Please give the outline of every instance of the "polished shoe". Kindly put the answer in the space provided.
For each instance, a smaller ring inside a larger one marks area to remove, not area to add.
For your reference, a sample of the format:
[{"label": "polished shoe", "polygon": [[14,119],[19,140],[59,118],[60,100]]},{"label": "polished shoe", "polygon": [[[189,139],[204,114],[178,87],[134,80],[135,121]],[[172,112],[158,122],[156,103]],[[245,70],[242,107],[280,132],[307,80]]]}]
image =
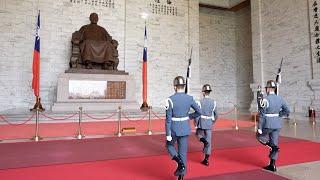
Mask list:
[{"label": "polished shoe", "polygon": [[276,169],[275,160],[271,160],[268,166],[264,167],[263,169],[274,172],[276,172]]},{"label": "polished shoe", "polygon": [[88,69],[92,69],[92,63],[88,62],[87,61],[85,68]]},{"label": "polished shoe", "polygon": [[174,173],[175,176],[181,175],[184,170],[185,170],[185,166],[181,158],[179,157],[181,156],[175,156],[171,159],[174,160],[177,162],[178,166]]},{"label": "polished shoe", "polygon": [[209,166],[209,156],[211,155],[206,154],[204,160],[200,163],[206,166]]},{"label": "polished shoe", "polygon": [[178,180],[183,180],[184,179],[184,175],[179,175],[178,178]]}]

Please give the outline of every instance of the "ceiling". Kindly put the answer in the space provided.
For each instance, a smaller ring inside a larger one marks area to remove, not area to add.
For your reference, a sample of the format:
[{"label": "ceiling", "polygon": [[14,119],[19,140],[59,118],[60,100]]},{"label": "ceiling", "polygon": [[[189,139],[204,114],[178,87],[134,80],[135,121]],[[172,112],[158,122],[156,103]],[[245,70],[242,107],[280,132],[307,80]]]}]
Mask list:
[{"label": "ceiling", "polygon": [[200,4],[204,4],[214,6],[226,8],[231,8],[240,3],[246,1],[244,0],[200,0]]}]

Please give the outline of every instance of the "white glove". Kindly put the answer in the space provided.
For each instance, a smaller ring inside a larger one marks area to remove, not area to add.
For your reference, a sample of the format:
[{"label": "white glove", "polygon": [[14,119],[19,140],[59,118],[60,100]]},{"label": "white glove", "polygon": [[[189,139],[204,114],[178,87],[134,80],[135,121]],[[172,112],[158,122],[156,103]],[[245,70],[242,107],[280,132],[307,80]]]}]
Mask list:
[{"label": "white glove", "polygon": [[195,126],[195,130],[196,129],[199,127]]},{"label": "white glove", "polygon": [[172,137],[170,136],[166,136],[166,140],[168,141],[172,141]]},{"label": "white glove", "polygon": [[258,129],[258,133],[261,134],[262,134],[262,130],[260,129]]}]

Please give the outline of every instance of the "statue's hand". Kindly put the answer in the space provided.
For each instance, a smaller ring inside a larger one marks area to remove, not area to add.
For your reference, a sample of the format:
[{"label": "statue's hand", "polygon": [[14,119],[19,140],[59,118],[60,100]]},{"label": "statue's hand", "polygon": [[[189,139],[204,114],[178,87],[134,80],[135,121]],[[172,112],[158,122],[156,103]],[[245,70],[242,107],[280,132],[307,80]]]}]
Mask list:
[{"label": "statue's hand", "polygon": [[72,41],[74,44],[80,44],[80,40],[78,39],[76,39]]}]

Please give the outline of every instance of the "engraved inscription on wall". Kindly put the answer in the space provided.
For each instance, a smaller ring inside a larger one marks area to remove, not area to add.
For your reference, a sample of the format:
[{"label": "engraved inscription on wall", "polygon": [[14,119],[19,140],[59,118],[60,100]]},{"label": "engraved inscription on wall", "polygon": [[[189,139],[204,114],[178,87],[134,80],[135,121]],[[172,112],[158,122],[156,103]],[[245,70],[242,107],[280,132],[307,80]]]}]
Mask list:
[{"label": "engraved inscription on wall", "polygon": [[126,82],[124,81],[102,81],[80,80],[69,80],[69,99],[125,99],[126,97]]},{"label": "engraved inscription on wall", "polygon": [[70,0],[71,3],[76,4],[81,4],[93,6],[98,6],[103,7],[114,8],[115,6],[114,0]]},{"label": "engraved inscription on wall", "polygon": [[105,93],[106,95],[106,99],[125,99],[126,97],[126,82],[124,81],[108,81],[107,84],[107,88]]},{"label": "engraved inscription on wall", "polygon": [[177,7],[172,0],[150,0],[149,7],[149,11],[154,14],[170,16],[177,16],[178,14],[178,9]]},{"label": "engraved inscription on wall", "polygon": [[320,1],[318,0],[309,0],[310,9],[309,13],[310,11],[309,17],[310,15],[310,22],[311,40],[312,54],[313,62],[320,63],[320,11],[319,7],[320,5]]}]

